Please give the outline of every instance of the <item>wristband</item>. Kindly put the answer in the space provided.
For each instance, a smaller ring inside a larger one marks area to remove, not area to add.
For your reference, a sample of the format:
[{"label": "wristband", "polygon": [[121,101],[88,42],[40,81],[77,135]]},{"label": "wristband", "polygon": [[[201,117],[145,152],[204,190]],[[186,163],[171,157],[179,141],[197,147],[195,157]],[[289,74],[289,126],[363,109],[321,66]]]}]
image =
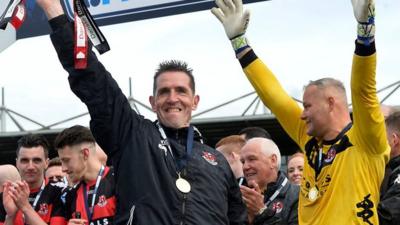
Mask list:
[{"label": "wristband", "polygon": [[363,22],[358,21],[357,30],[357,41],[362,44],[366,46],[369,46],[375,39],[375,8],[374,4],[369,4],[368,7],[368,16],[367,21]]},{"label": "wristband", "polygon": [[358,42],[364,45],[368,46],[373,42],[375,38],[374,33],[375,35],[375,25],[373,22],[372,24],[366,23],[358,23],[357,30],[358,35],[357,38]]},{"label": "wristband", "polygon": [[241,35],[240,35],[231,39],[231,43],[234,50],[236,54],[238,54],[242,52],[245,49],[249,47],[248,41],[245,35],[243,34]]}]

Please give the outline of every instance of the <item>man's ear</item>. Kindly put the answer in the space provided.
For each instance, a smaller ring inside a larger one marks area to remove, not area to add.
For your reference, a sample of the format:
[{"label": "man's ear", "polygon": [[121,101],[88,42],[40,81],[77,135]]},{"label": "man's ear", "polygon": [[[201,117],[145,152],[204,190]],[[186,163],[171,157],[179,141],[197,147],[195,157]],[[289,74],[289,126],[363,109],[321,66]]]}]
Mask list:
[{"label": "man's ear", "polygon": [[46,158],[45,161],[45,169],[49,168],[48,167],[49,162],[49,158]]},{"label": "man's ear", "polygon": [[329,96],[331,97],[328,97],[328,105],[331,112],[334,108],[336,100],[333,96]]},{"label": "man's ear", "polygon": [[393,143],[394,146],[398,146],[400,143],[400,136],[395,132],[394,132],[390,135],[392,135],[392,139]]},{"label": "man's ear", "polygon": [[240,161],[240,155],[235,152],[231,151],[233,152],[229,153],[233,156],[232,157],[235,161],[238,160]]},{"label": "man's ear", "polygon": [[153,113],[154,112],[156,112],[156,110],[155,97],[153,96],[149,96],[149,102],[151,105]]},{"label": "man's ear", "polygon": [[82,149],[83,158],[86,160],[89,158],[90,153],[90,149],[86,147]]},{"label": "man's ear", "polygon": [[199,95],[195,95],[193,99],[193,103],[192,110],[196,110],[199,102],[200,100],[200,96]]},{"label": "man's ear", "polygon": [[274,168],[278,168],[277,163],[277,155],[276,154],[272,154],[270,157],[271,161],[271,167]]}]

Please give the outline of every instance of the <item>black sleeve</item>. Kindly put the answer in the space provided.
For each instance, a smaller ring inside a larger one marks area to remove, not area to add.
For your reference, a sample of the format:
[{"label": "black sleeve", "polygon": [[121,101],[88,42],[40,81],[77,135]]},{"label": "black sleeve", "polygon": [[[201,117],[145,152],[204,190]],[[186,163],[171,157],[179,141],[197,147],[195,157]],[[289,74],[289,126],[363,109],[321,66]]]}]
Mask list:
[{"label": "black sleeve", "polygon": [[51,35],[51,39],[63,68],[69,73],[69,81],[71,90],[86,104],[91,118],[90,125],[91,130],[97,141],[107,154],[114,162],[119,159],[121,153],[119,143],[127,143],[122,140],[127,133],[126,130],[135,122],[142,118],[135,111],[131,109],[127,99],[120,89],[118,85],[110,74],[98,60],[90,44],[88,51],[88,64],[86,69],[75,69],[73,56],[74,52],[73,24],[68,22],[64,16],[59,16],[50,21],[53,32]]},{"label": "black sleeve", "polygon": [[266,208],[262,214],[258,215],[255,216],[253,223],[253,225],[271,225],[280,224],[281,222],[281,221],[280,217],[275,214],[275,210],[274,210],[270,208]]},{"label": "black sleeve", "polygon": [[355,43],[356,47],[355,52],[356,55],[361,56],[369,56],[375,53],[376,51],[375,45],[375,41],[371,43],[368,46],[358,43],[356,39]]},{"label": "black sleeve", "polygon": [[4,209],[3,202],[3,194],[1,191],[0,196],[0,224],[3,224],[5,222],[6,214],[5,207]]},{"label": "black sleeve", "polygon": [[241,225],[246,224],[247,218],[247,212],[246,207],[242,199],[242,198],[239,186],[232,172],[230,171],[231,176],[229,177],[232,179],[229,179],[230,185],[228,200],[228,212],[229,224],[232,225]]},{"label": "black sleeve", "polygon": [[400,184],[396,183],[395,183],[388,189],[384,196],[383,195],[379,204],[378,203],[378,208],[379,224],[383,225],[387,225],[400,224]]},{"label": "black sleeve", "polygon": [[246,53],[243,57],[239,59],[239,61],[242,67],[243,68],[247,67],[247,66],[258,58],[254,51],[252,50],[250,50],[250,51]]},{"label": "black sleeve", "polygon": [[297,200],[292,204],[291,209],[288,216],[288,225],[296,225],[300,224],[298,222],[298,197]]},{"label": "black sleeve", "polygon": [[62,200],[62,196],[63,192],[62,193],[62,188],[58,187],[53,187],[54,192],[53,190],[54,195],[52,199],[53,200],[52,204],[53,206],[51,214],[50,224],[58,224],[67,221],[66,208]]}]

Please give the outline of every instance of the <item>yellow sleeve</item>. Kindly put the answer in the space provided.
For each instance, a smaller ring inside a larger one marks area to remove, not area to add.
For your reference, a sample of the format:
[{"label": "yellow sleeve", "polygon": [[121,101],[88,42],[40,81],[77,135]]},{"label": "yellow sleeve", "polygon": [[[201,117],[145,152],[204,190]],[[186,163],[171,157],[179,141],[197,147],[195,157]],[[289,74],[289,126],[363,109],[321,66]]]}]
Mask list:
[{"label": "yellow sleeve", "polygon": [[354,129],[354,135],[358,143],[365,147],[361,148],[368,153],[377,154],[381,154],[390,149],[387,142],[384,118],[380,110],[380,105],[377,97],[376,88],[376,82],[375,78],[376,74],[376,53],[369,56],[363,56],[353,55],[353,61],[351,83]]},{"label": "yellow sleeve", "polygon": [[308,138],[306,131],[305,123],[301,119],[302,109],[285,91],[280,84],[274,75],[260,59],[257,58],[244,68],[244,71],[247,77],[266,107],[268,107],[278,120],[290,137],[304,150],[304,146]]}]

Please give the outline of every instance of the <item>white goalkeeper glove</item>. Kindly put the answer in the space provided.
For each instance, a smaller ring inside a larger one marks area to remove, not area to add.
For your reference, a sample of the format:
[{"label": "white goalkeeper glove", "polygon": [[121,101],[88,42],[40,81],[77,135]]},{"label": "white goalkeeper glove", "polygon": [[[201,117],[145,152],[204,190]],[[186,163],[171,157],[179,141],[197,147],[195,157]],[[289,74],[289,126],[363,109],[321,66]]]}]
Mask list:
[{"label": "white goalkeeper glove", "polygon": [[234,49],[237,54],[239,53],[247,47],[248,47],[247,40],[244,35],[246,31],[250,16],[250,12],[247,10],[243,12],[243,7],[242,0],[216,0],[215,2],[218,8],[212,8],[211,11],[218,19],[222,24],[225,30],[226,34],[231,41]]},{"label": "white goalkeeper glove", "polygon": [[358,42],[368,46],[371,43],[375,40],[375,5],[374,0],[352,0],[353,9],[355,17],[358,23],[357,28],[357,33],[358,35],[357,40]]}]

